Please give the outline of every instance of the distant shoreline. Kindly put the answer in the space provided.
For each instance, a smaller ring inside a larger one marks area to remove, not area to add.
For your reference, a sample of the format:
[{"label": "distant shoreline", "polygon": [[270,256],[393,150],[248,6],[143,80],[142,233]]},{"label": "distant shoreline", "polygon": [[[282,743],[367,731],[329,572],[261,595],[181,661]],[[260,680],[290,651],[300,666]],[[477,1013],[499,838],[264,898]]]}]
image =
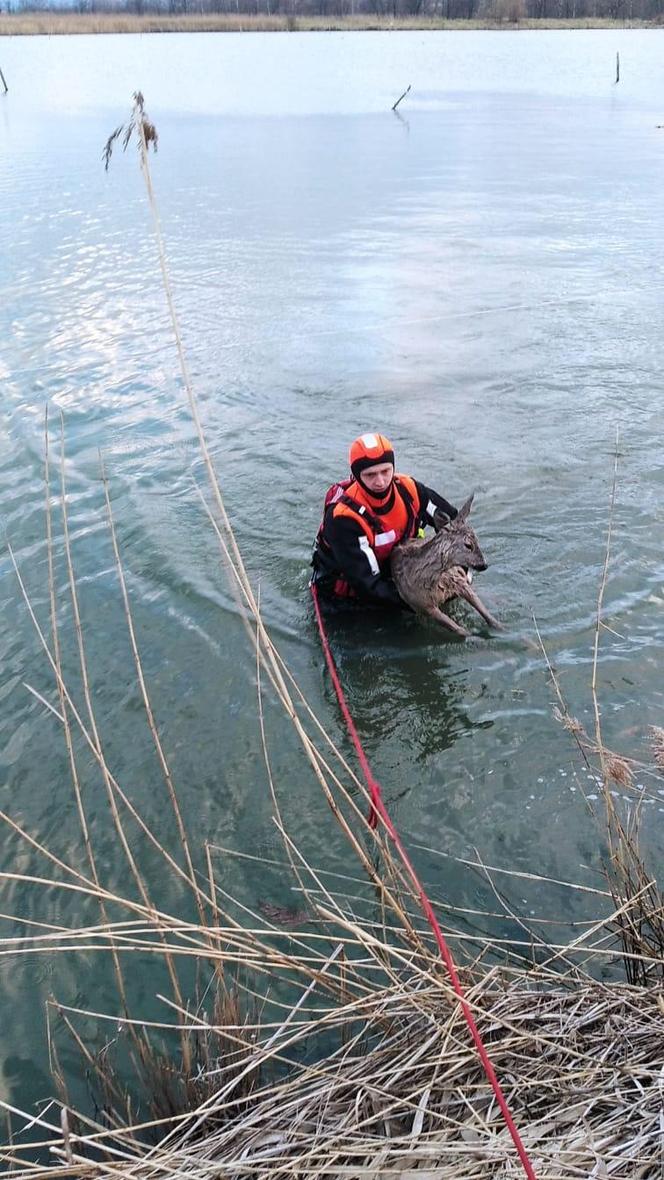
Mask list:
[{"label": "distant shoreline", "polygon": [[603,19],[524,19],[516,22],[484,19],[455,20],[421,17],[394,18],[372,15],[333,17],[314,16],[226,14],[138,14],[41,12],[0,14],[0,36],[217,32],[400,31],[438,31],[553,29],[604,29],[663,28],[661,21]]}]

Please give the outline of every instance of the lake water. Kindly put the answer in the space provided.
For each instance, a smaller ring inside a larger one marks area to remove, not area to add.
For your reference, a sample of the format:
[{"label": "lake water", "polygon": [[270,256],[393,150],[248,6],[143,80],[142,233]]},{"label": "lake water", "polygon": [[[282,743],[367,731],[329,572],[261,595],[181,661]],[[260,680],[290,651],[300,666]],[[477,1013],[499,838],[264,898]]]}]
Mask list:
[{"label": "lake water", "polygon": [[[600,674],[607,741],[647,761],[646,726],[664,723],[661,646],[664,635],[664,216],[664,30],[608,32],[453,32],[0,39],[0,63],[11,90],[0,102],[0,383],[0,514],[40,619],[48,627],[43,471],[44,407],[50,405],[54,454],[64,413],[70,521],[95,702],[111,766],[150,824],[174,847],[176,838],[140,706],[103,508],[98,451],[102,449],[153,703],[195,847],[204,841],[278,862],[284,859],[274,828],[260,743],[253,661],[196,488],[205,478],[180,383],[143,184],[133,147],[104,173],[100,150],[140,86],[161,137],[153,174],[187,355],[228,507],[273,635],[315,709],[346,749],[345,735],[323,662],[307,594],[308,558],[326,486],[346,471],[347,442],[362,430],[381,429],[395,442],[399,465],[458,503],[475,489],[474,522],[490,565],[480,590],[508,630],[462,644],[415,620],[357,619],[333,624],[332,639],[358,728],[402,833],[436,898],[473,909],[497,908],[483,875],[433,852],[597,885],[601,838],[582,795],[593,791],[567,734],[555,723],[543,661],[531,644],[534,613],[573,710],[588,725],[594,613],[602,567],[617,427],[620,459]],[[61,733],[24,684],[56,697],[4,547],[1,556],[0,796],[2,808],[76,867],[85,861]],[[91,952],[79,957],[4,958],[0,972],[0,1098],[24,1106],[50,1093],[43,1010],[45,997],[116,1012],[107,961]],[[282,713],[267,702],[268,733],[287,824],[309,860],[323,870],[356,870]],[[216,854],[221,883],[241,902],[294,903],[286,870],[230,856]],[[75,923],[82,903],[59,892],[4,883],[0,911],[44,922]],[[515,910],[565,920],[594,915],[596,903],[526,883],[506,886]],[[103,878],[114,887],[127,885],[98,780],[88,774],[85,799]],[[664,846],[664,791],[656,779],[643,775],[648,846],[656,856]],[[48,875],[49,865],[2,829],[0,869]],[[151,850],[131,835],[162,908],[177,909],[182,899]],[[56,563],[67,671],[77,668],[60,540]],[[159,985],[148,962],[133,981],[138,1011],[154,1013]],[[412,90],[395,115],[390,106],[410,82]]]}]

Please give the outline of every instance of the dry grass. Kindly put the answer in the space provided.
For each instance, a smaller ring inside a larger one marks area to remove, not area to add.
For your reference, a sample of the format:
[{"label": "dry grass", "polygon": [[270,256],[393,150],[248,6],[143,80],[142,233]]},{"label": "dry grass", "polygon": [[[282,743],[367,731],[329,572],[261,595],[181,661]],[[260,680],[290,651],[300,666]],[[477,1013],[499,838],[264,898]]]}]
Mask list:
[{"label": "dry grass", "polygon": [[[73,1112],[54,1043],[50,1049],[60,1083],[60,1115],[48,1111],[41,1120],[41,1146],[55,1158],[52,1167],[34,1164],[35,1144],[22,1146],[20,1120],[14,1119],[14,1139],[0,1153],[9,1177],[35,1178],[74,1173],[81,1177],[179,1177],[412,1176],[412,1180],[472,1180],[520,1174],[511,1144],[434,945],[402,892],[392,905],[376,902],[369,916],[360,878],[354,883],[356,897],[335,896],[284,834],[308,897],[311,922],[295,936],[247,911],[240,927],[227,909],[212,906],[204,925],[152,910],[126,897],[112,900],[126,910],[126,919],[65,932],[54,927],[1,941],[0,954],[115,950],[123,960],[150,950],[184,965],[194,955],[204,988],[185,1005],[165,996],[162,1022],[118,1020],[116,1013],[84,1012],[53,1005],[63,1027],[78,1045],[95,1096],[96,1118]],[[527,959],[536,939],[540,966],[507,966],[503,947],[477,936],[471,961],[464,954],[458,925],[447,914],[447,934],[456,949],[471,1006],[539,1180],[593,1176],[623,1180],[661,1176],[661,1050],[664,1028],[661,988],[599,983],[585,970],[584,961],[604,962],[622,954],[612,931],[640,902],[624,899],[621,916],[612,912],[568,946],[549,946],[526,930],[522,952]],[[76,1026],[92,1017],[109,1031],[94,1050]],[[388,847],[381,846],[381,869],[387,879],[399,876]],[[270,997],[258,1020],[255,993]],[[484,967],[481,959],[501,959],[502,966]],[[219,896],[212,872],[209,899]],[[650,962],[647,947],[638,956],[644,966]],[[126,1048],[133,1065],[127,1078]]]},{"label": "dry grass", "polygon": [[[97,695],[89,691],[86,643],[69,529],[63,433],[60,437],[60,488],[51,496],[51,444],[47,425],[46,506],[51,634],[45,634],[17,566],[18,584],[53,676],[52,698],[30,690],[62,724],[85,857],[83,869],[60,859],[9,815],[1,816],[17,844],[42,861],[40,872],[4,871],[0,879],[46,891],[48,920],[23,922],[20,914],[2,916],[13,928],[0,942],[0,956],[107,956],[113,969],[119,1003],[113,1012],[80,1011],[52,1001],[47,1042],[59,1101],[40,1113],[13,1111],[0,1157],[6,1176],[30,1180],[59,1176],[124,1180],[341,1176],[354,1180],[393,1176],[406,1180],[473,1180],[521,1175],[521,1168],[470,1039],[462,1010],[420,909],[417,883],[406,870],[384,826],[368,827],[366,793],[295,683],[266,630],[225,510],[182,348],[150,177],[142,99],[130,124],[138,138],[181,371],[209,479],[211,502],[206,508],[242,609],[257,672],[257,715],[275,816],[297,905],[311,920],[284,931],[279,912],[253,912],[224,893],[215,865],[225,849],[191,847],[150,700],[107,485],[104,498],[137,680],[168,803],[176,821],[180,848],[171,853],[137,810],[108,763]],[[557,915],[519,919],[494,881],[496,870],[481,865],[503,913],[523,934],[506,942],[468,929],[464,914],[440,907],[438,916],[457,960],[467,996],[539,1180],[656,1180],[664,1162],[662,1065],[664,933],[662,897],[638,850],[638,809],[625,808],[612,792],[613,779],[627,780],[630,763],[605,748],[601,732],[596,673],[605,576],[599,591],[592,689],[596,732],[587,736],[565,701],[549,660],[560,717],[602,784],[601,828],[608,838],[607,889],[585,890],[601,912],[570,941],[556,944],[542,934]],[[263,721],[263,690],[272,691],[298,736],[306,762],[358,860],[358,876],[335,888],[304,857],[282,822]],[[101,775],[119,856],[127,860],[126,892],[111,891],[101,878],[81,790],[80,745]],[[132,1017],[126,1001],[126,982],[137,958],[162,963],[168,984],[159,1021]],[[137,827],[181,890],[178,913],[160,909],[127,837],[127,824]],[[74,1107],[59,1050],[64,1036],[75,1046],[95,1097],[94,1117]],[[83,916],[73,928],[54,922],[53,897],[77,896]],[[57,563],[64,563],[73,632],[60,634]],[[599,982],[601,967],[624,965],[628,982]],[[77,652],[78,675],[65,680],[61,652]],[[109,1031],[101,1040],[89,1036],[89,1020]],[[42,1134],[38,1144],[25,1142],[26,1127]],[[192,962],[198,985],[187,994]]]},{"label": "dry grass", "polygon": [[488,19],[460,20],[446,20],[428,17],[391,17],[369,14],[358,16],[310,16],[229,14],[146,14],[84,13],[47,11],[43,12],[0,14],[0,35],[53,35],[194,32],[378,31],[401,30],[469,30],[492,29],[597,29],[655,27],[657,21],[590,19],[564,20],[544,19],[540,20],[524,19],[515,23]]}]

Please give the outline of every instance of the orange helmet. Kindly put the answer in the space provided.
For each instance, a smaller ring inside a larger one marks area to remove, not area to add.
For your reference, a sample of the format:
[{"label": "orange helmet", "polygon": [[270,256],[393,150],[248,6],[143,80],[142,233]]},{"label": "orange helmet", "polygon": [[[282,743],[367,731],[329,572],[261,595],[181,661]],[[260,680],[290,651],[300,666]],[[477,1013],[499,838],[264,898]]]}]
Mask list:
[{"label": "orange helmet", "polygon": [[362,471],[375,465],[391,463],[393,466],[395,461],[394,452],[391,442],[382,434],[363,434],[351,443],[349,451],[349,460],[352,473],[355,478],[359,478]]}]

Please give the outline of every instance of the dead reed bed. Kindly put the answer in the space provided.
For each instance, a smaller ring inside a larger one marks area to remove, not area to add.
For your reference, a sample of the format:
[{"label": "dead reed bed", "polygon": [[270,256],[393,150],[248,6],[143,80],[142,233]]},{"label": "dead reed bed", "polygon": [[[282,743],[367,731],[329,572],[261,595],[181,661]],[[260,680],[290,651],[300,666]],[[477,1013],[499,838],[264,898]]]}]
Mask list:
[{"label": "dead reed bed", "polygon": [[[0,1157],[6,1177],[136,1180],[336,1176],[362,1180],[392,1176],[407,1180],[480,1180],[521,1175],[521,1166],[472,1043],[462,1009],[420,910],[420,897],[383,824],[369,827],[367,794],[321,719],[316,716],[270,638],[233,533],[209,452],[179,332],[147,157],[153,130],[138,94],[131,120],[108,141],[138,139],[183,383],[198,435],[210,489],[199,492],[240,605],[256,675],[256,725],[264,756],[273,812],[298,912],[242,906],[225,892],[216,860],[229,850],[191,844],[147,680],[105,472],[103,501],[138,689],[178,842],[173,851],[139,811],[108,757],[102,699],[91,691],[88,652],[68,512],[64,427],[54,447],[48,420],[45,433],[45,527],[48,557],[48,619],[41,618],[17,563],[17,583],[52,675],[51,693],[26,687],[59,723],[66,746],[83,860],[64,859],[9,813],[0,815],[16,843],[18,867],[0,880],[79,901],[77,920],[55,921],[52,903],[41,921],[5,912],[1,956],[103,956],[118,997],[110,1011],[75,1008],[52,998],[44,1034],[51,1060],[54,1100],[43,1109],[23,1112],[0,1100],[9,1118]],[[664,915],[661,892],[638,847],[641,794],[631,804],[633,763],[605,746],[602,732],[597,671],[611,543],[611,510],[604,572],[598,597],[591,693],[595,723],[590,734],[579,724],[546,655],[559,720],[600,783],[602,806],[597,818],[607,846],[605,887],[591,888],[527,874],[542,884],[585,893],[597,912],[570,940],[547,938],[556,916],[548,912],[525,920],[510,905],[506,884],[525,875],[478,864],[493,888],[497,913],[477,914],[470,934],[464,913],[439,904],[438,917],[455,956],[469,1003],[538,1179],[656,1180],[664,1167]],[[264,722],[264,694],[276,698],[299,740],[313,789],[320,789],[357,862],[356,874],[340,879],[310,864],[284,825]],[[109,885],[91,833],[83,779],[93,771],[101,782],[118,856],[126,867],[121,891]],[[160,1019],[131,1010],[132,973],[149,963],[161,967]],[[179,887],[177,908],[165,910],[134,850],[137,829],[163,870]],[[519,928],[507,942],[491,933],[502,914]],[[661,775],[661,732],[653,736],[649,774]],[[63,634],[58,589],[65,584],[71,627]],[[72,1088],[85,1074],[92,1099],[77,1103]],[[21,870],[19,853],[26,848],[40,869]],[[599,977],[608,964],[614,981]]]},{"label": "dead reed bed", "polygon": [[233,13],[200,13],[174,14],[156,12],[139,14],[121,12],[113,13],[86,13],[47,10],[38,12],[3,14],[0,18],[0,34],[20,36],[25,35],[132,34],[182,32],[268,32],[287,31],[290,26],[287,15],[245,15]]},{"label": "dead reed bed", "polygon": [[659,22],[633,19],[621,20],[607,18],[551,19],[523,19],[515,22],[490,18],[449,20],[427,16],[389,16],[376,13],[316,16],[312,14],[190,13],[145,12],[141,14],[117,12],[84,12],[46,10],[30,12],[0,13],[0,35],[20,36],[33,35],[55,35],[196,32],[284,32],[449,30],[512,29],[516,28],[587,29],[654,27]]}]

